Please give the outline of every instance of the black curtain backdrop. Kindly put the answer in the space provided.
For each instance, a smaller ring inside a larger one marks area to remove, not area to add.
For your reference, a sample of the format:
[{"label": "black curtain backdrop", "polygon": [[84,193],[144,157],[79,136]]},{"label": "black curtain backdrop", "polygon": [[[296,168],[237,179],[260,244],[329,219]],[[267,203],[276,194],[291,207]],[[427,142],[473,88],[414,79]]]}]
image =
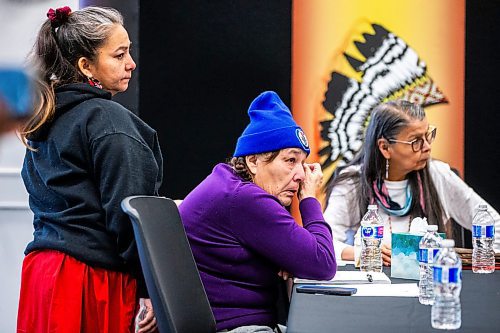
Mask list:
[{"label": "black curtain backdrop", "polygon": [[252,100],[261,92],[267,90],[275,90],[288,106],[290,101],[291,63],[291,1],[209,1],[203,0],[181,1],[150,1],[141,3],[140,14],[141,62],[140,117],[157,129],[165,160],[164,179],[161,194],[174,198],[182,198],[211,172],[216,163],[222,162],[232,155],[238,137],[248,122],[247,109]]},{"label": "black curtain backdrop", "polygon": [[499,103],[500,89],[500,60],[500,31],[498,23],[500,16],[500,2],[496,0],[483,0],[479,1],[469,0],[466,5],[466,67],[465,100],[465,178],[468,184],[473,188],[498,211],[500,211],[500,109]]}]

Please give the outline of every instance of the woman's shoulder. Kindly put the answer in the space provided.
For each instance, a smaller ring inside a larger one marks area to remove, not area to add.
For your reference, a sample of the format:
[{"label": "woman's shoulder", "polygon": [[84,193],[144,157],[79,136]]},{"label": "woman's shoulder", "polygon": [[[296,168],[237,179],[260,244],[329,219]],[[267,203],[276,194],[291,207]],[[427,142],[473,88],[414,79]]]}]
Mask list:
[{"label": "woman's shoulder", "polygon": [[61,86],[56,89],[56,115],[72,122],[95,123],[101,122],[105,125],[112,125],[117,122],[134,118],[134,114],[120,104],[112,100],[110,93],[83,83],[75,83]]},{"label": "woman's shoulder", "polygon": [[238,175],[228,163],[218,163],[213,169],[210,176],[220,185],[219,188],[230,194],[231,198],[236,198],[241,201],[252,201],[257,196],[263,194],[268,194],[263,189],[252,182],[245,180]]},{"label": "woman's shoulder", "polygon": [[333,188],[334,191],[331,193],[341,194],[345,194],[352,191],[355,186],[359,180],[361,171],[361,165],[350,165],[341,170],[336,177],[338,177],[334,183]]},{"label": "woman's shoulder", "polygon": [[352,165],[343,166],[339,166],[337,167],[342,169],[340,173],[349,172],[360,172],[361,168],[361,164],[350,164]]},{"label": "woman's shoulder", "polygon": [[445,162],[438,160],[431,160],[429,163],[429,173],[435,186],[437,191],[442,195],[453,193],[453,189],[459,189],[461,192],[465,183],[461,177],[459,171],[453,168]]},{"label": "woman's shoulder", "polygon": [[120,104],[114,101],[106,99],[98,98],[93,98],[95,99],[90,99],[82,103],[81,107],[88,115],[92,120],[99,121],[105,121],[109,124],[125,123],[125,124],[139,121],[144,122],[129,110]]},{"label": "woman's shoulder", "polygon": [[455,173],[457,172],[453,171],[449,164],[443,161],[434,159],[430,159],[432,160],[429,160],[429,170],[431,174],[433,177],[437,177],[444,176],[451,173]]},{"label": "woman's shoulder", "polygon": [[89,133],[95,140],[106,136],[118,134],[127,136],[140,141],[149,141],[156,136],[156,131],[132,112],[118,103],[110,100],[102,99],[96,99],[86,102],[89,104],[85,107],[87,114],[87,129]]},{"label": "woman's shoulder", "polygon": [[233,198],[233,206],[239,210],[241,209],[246,210],[250,209],[256,213],[266,211],[274,211],[278,208],[280,210],[284,208],[276,197],[267,192],[263,189],[257,185],[252,182],[248,181],[240,181],[235,190],[235,194]]},{"label": "woman's shoulder", "polygon": [[341,175],[346,174],[350,174],[348,173],[359,175],[361,171],[361,166],[360,164],[356,164],[354,165],[350,165],[341,170],[339,174]]}]

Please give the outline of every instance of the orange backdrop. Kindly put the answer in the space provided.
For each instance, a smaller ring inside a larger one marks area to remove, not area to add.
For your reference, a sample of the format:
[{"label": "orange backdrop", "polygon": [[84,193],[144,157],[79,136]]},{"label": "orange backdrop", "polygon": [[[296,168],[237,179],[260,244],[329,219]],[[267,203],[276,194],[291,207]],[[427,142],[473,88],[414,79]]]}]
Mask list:
[{"label": "orange backdrop", "polygon": [[[319,149],[325,146],[325,141],[321,139],[320,121],[333,117],[322,107],[332,72],[337,72],[354,79],[361,80],[360,74],[351,67],[343,55],[344,51],[360,60],[364,59],[355,46],[354,41],[364,42],[363,33],[373,34],[372,23],[379,24],[400,38],[417,53],[420,60],[424,61],[427,66],[427,74],[439,88],[449,102],[445,104],[437,104],[426,107],[429,123],[438,126],[438,136],[433,146],[433,157],[443,160],[459,170],[463,175],[464,155],[464,86],[465,22],[465,0],[415,1],[385,0],[297,0],[293,2],[292,51],[292,110],[295,118],[305,131],[311,144],[310,162],[324,160],[318,154]],[[335,166],[335,164],[323,171],[328,179]]]}]

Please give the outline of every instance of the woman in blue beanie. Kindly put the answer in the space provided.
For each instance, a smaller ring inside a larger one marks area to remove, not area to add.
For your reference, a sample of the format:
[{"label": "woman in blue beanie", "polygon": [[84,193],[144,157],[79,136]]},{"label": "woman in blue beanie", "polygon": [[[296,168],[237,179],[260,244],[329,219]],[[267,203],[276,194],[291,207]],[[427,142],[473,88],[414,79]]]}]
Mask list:
[{"label": "woman in blue beanie", "polygon": [[[316,190],[322,185],[322,174],[319,164],[306,164],[305,160],[309,153],[308,141],[303,131],[294,121],[289,110],[275,92],[264,92],[253,101],[248,111],[250,122],[238,140],[234,156],[228,164],[218,164],[210,175],[187,196],[180,206],[180,212],[200,274],[216,320],[218,331],[227,331],[235,329],[239,332],[276,332],[277,322],[275,306],[278,294],[279,272],[284,271],[298,277],[316,279],[330,279],[335,275],[336,265],[330,229],[322,214],[321,205],[315,197]],[[287,209],[296,194],[299,198],[303,228],[298,225]]]}]

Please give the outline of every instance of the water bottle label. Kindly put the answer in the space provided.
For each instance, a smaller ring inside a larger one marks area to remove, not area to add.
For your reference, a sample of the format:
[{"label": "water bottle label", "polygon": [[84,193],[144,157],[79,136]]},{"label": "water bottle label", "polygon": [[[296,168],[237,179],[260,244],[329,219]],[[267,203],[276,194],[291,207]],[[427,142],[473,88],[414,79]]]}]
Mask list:
[{"label": "water bottle label", "polygon": [[473,229],[472,231],[473,237],[481,237],[481,233],[482,229],[480,225],[473,225]]},{"label": "water bottle label", "polygon": [[462,271],[461,267],[440,267],[434,266],[433,269],[433,278],[435,282],[440,283],[458,283],[462,281]]},{"label": "water bottle label", "polygon": [[484,237],[489,238],[493,238],[495,233],[494,226],[489,226],[473,225],[473,231],[472,229],[473,237],[476,238],[480,238]]},{"label": "water bottle label", "polygon": [[418,255],[418,259],[420,263],[427,263],[428,261],[428,253],[427,249],[419,249]]},{"label": "water bottle label", "polygon": [[489,226],[486,226],[485,229],[486,229],[485,232],[487,238],[493,238],[495,233],[495,229],[493,225]]},{"label": "water bottle label", "polygon": [[422,248],[424,249],[419,249],[418,255],[418,259],[420,263],[425,263],[431,264],[433,263],[438,251],[439,251],[439,248],[432,248],[426,249],[428,248]]},{"label": "water bottle label", "polygon": [[374,238],[379,239],[383,238],[383,226],[362,226],[361,229],[362,237],[365,238]]},{"label": "water bottle label", "polygon": [[438,251],[439,253],[440,248],[433,248],[431,252],[432,252],[432,255],[430,259],[429,257],[429,263],[432,264],[434,263],[434,258],[438,257],[437,256]]}]

